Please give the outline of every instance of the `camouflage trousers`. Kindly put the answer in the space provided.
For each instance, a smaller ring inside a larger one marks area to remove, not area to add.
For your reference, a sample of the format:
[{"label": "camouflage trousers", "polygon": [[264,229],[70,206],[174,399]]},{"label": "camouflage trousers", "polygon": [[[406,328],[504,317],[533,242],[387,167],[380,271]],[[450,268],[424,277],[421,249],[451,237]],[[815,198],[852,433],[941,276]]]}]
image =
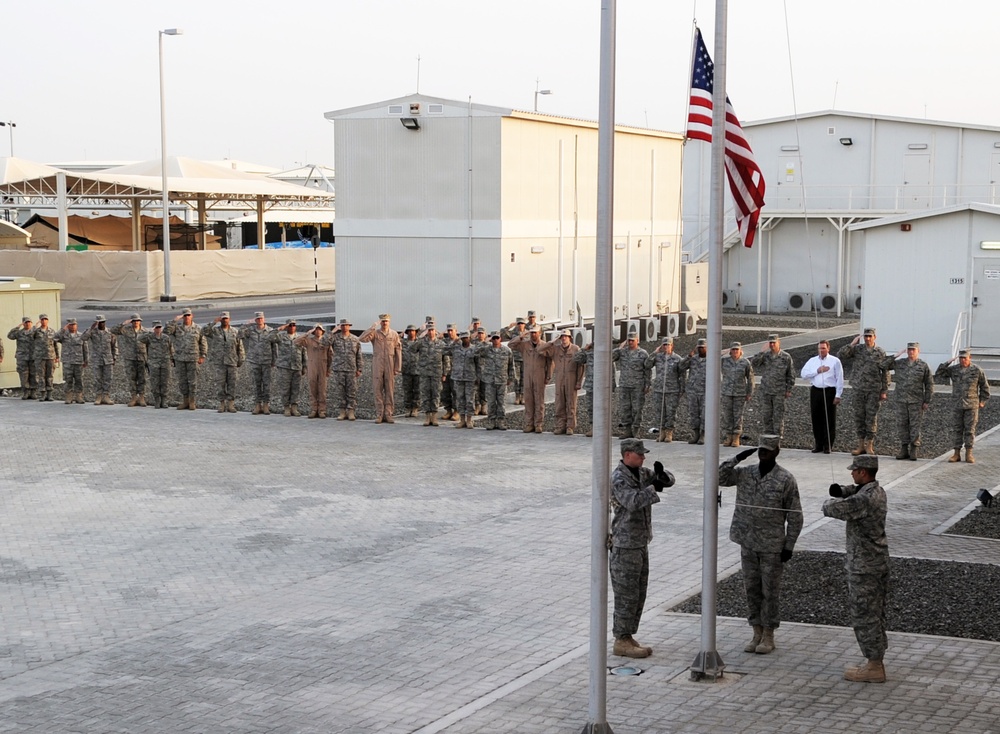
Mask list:
[{"label": "camouflage trousers", "polygon": [[334,408],[355,410],[357,406],[357,386],[358,382],[355,371],[346,371],[338,370],[332,372],[331,381],[332,381],[333,397],[332,403]]},{"label": "camouflage trousers", "polygon": [[220,401],[235,400],[236,393],[237,373],[237,367],[233,365],[225,365],[221,364],[216,366],[217,399]]},{"label": "camouflage trousers", "polygon": [[100,394],[110,394],[112,385],[113,371],[113,364],[100,364],[93,367],[95,393]]},{"label": "camouflage trousers", "polygon": [[761,397],[761,410],[762,432],[765,434],[769,434],[781,436],[783,431],[786,398],[784,393],[770,394],[760,391]]},{"label": "camouflage trousers", "polygon": [[673,430],[674,428],[677,410],[680,402],[681,393],[671,393],[653,392],[653,398],[654,414],[660,428],[666,430]]},{"label": "camouflage trousers", "polygon": [[779,553],[755,552],[741,545],[741,563],[749,612],[748,623],[774,629],[780,625],[780,584],[783,567]]},{"label": "camouflage trousers", "polygon": [[403,373],[401,377],[403,404],[404,409],[408,411],[419,409],[419,375]]},{"label": "camouflage trousers", "polygon": [[898,433],[901,442],[920,445],[921,429],[923,416],[922,403],[900,403],[897,405]]},{"label": "camouflage trousers", "polygon": [[35,371],[35,386],[40,390],[51,391],[53,384],[54,360],[50,359],[35,359],[33,363]]},{"label": "camouflage trousers", "polygon": [[703,434],[705,429],[705,392],[698,393],[689,391],[687,394],[687,401],[689,425],[693,434],[698,435]]},{"label": "camouflage trousers", "polygon": [[68,392],[83,392],[83,384],[82,380],[83,374],[83,364],[67,364],[63,363],[63,373],[65,384],[65,390]]},{"label": "camouflage trousers", "polygon": [[272,371],[271,364],[266,364],[250,363],[250,367],[251,377],[254,387],[255,402],[270,402]]},{"label": "camouflage trousers", "polygon": [[146,387],[146,361],[128,359],[123,361],[124,370],[129,386],[130,395],[144,395]]},{"label": "camouflage trousers", "polygon": [[486,383],[479,379],[475,380],[475,393],[474,397],[476,406],[485,405],[487,401],[486,394]]},{"label": "camouflage trousers", "polygon": [[31,360],[18,360],[16,363],[16,368],[20,381],[20,386],[22,390],[26,390],[35,389],[36,383],[34,362]]},{"label": "camouflage trousers", "polygon": [[161,365],[151,365],[149,369],[149,375],[150,391],[154,399],[162,398],[166,400],[168,396],[170,373],[170,365],[165,363]]},{"label": "camouflage trousers", "polygon": [[488,417],[490,421],[498,424],[505,420],[505,408],[506,388],[506,384],[494,384],[490,383],[486,385],[486,401]]},{"label": "camouflage trousers", "polygon": [[[455,409],[454,398],[455,393],[452,378],[448,375],[442,384],[441,393],[441,401],[445,411],[450,412]],[[416,376],[417,384],[416,391],[417,393],[416,398],[419,404],[419,376]]]},{"label": "camouflage trousers", "polygon": [[879,392],[867,391],[859,391],[855,394],[856,400],[854,407],[854,413],[856,434],[859,439],[874,440],[877,428],[877,417],[881,404]]},{"label": "camouflage trousers", "polygon": [[425,413],[430,413],[437,412],[442,384],[442,378],[438,376],[428,376],[420,375],[420,389],[421,411]]},{"label": "camouflage trousers", "polygon": [[889,573],[887,567],[884,571],[875,573],[856,573],[848,572],[848,587],[852,626],[862,653],[868,660],[881,661],[887,648],[886,621],[886,600],[889,583]]},{"label": "camouflage trousers", "polygon": [[721,416],[720,428],[723,435],[732,434],[742,434],[743,424],[743,414],[746,403],[746,399],[745,395],[732,396],[726,395],[720,396]]},{"label": "camouflage trousers", "polygon": [[516,396],[519,397],[523,396],[523,361],[515,359],[513,363],[514,373],[514,383],[513,388]]},{"label": "camouflage trousers", "polygon": [[301,370],[297,369],[289,369],[278,367],[276,376],[277,397],[283,408],[292,405],[297,405],[301,387]]},{"label": "camouflage trousers", "polygon": [[636,634],[646,599],[649,571],[648,548],[625,548],[613,547],[610,551],[609,567],[614,599],[613,635],[616,639]]},{"label": "camouflage trousers", "polygon": [[471,380],[456,380],[452,379],[453,399],[453,407],[460,415],[471,415],[475,413],[476,397],[476,383]]},{"label": "camouflage trousers", "polygon": [[974,444],[978,419],[979,407],[965,409],[958,406],[952,409],[951,427],[953,439],[953,448],[957,450],[961,448],[964,440],[965,449],[971,449]]},{"label": "camouflage trousers", "polygon": [[195,398],[197,389],[198,369],[198,363],[195,361],[179,361],[176,363],[177,375],[177,386],[182,398]]},{"label": "camouflage trousers", "polygon": [[618,403],[619,407],[619,422],[622,426],[631,427],[634,437],[639,435],[640,427],[645,399],[645,392],[643,387],[619,387]]}]

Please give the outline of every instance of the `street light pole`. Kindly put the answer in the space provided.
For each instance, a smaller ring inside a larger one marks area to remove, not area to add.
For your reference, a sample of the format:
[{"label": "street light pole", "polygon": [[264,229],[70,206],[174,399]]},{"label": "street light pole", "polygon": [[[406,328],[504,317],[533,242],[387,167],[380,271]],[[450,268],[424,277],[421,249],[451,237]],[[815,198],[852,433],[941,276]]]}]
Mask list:
[{"label": "street light pole", "polygon": [[10,121],[0,121],[0,126],[7,126],[9,130],[10,150],[10,157],[14,158],[13,139],[13,128],[17,126],[14,122]]},{"label": "street light pole", "polygon": [[171,279],[170,256],[169,194],[168,190],[167,171],[166,124],[163,60],[163,35],[175,36],[184,34],[181,29],[174,28],[159,31],[159,82],[160,104],[161,144],[161,176],[162,198],[162,243],[164,278],[164,291],[160,298],[160,302],[171,302],[176,301],[176,297],[172,294]]},{"label": "street light pole", "polygon": [[540,79],[536,78],[536,89],[534,93],[534,106],[533,108],[534,112],[538,112],[538,95],[549,95],[553,94],[552,90],[548,89],[542,90],[539,89],[539,80]]}]

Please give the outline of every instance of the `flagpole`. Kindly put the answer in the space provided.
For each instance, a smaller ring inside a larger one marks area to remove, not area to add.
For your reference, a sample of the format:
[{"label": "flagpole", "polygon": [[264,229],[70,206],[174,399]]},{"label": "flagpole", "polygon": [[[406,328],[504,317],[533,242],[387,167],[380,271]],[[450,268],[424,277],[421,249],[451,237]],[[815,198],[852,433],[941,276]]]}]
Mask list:
[{"label": "flagpole", "polygon": [[714,681],[722,677],[725,665],[716,649],[716,602],[718,531],[718,483],[721,371],[721,309],[726,127],[726,62],[727,0],[716,0],[710,200],[709,244],[708,314],[703,482],[703,546],[701,632],[701,648],[690,669],[690,679]]},{"label": "flagpole", "polygon": [[608,554],[610,464],[611,460],[610,430],[612,293],[613,176],[614,158],[616,0],[601,0],[600,75],[598,133],[598,182],[596,240],[594,343],[591,545],[589,681],[588,721],[581,734],[613,734],[606,713],[607,663]]}]

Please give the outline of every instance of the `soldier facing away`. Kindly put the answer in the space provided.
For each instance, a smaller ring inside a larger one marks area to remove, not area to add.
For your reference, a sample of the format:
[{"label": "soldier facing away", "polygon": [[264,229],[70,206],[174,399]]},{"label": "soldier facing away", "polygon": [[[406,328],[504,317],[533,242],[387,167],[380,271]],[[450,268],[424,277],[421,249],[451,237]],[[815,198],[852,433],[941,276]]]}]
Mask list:
[{"label": "soldier facing away", "polygon": [[687,443],[691,444],[703,444],[705,429],[705,405],[707,362],[707,340],[703,338],[697,340],[696,348],[678,364],[678,370],[686,374],[686,385],[688,416],[692,436]]}]

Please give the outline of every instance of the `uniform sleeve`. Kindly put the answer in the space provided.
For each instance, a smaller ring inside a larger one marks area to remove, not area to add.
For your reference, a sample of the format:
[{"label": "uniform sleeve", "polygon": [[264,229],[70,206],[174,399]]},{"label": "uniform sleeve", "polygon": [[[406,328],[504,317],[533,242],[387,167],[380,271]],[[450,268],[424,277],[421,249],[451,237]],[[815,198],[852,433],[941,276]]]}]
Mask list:
[{"label": "uniform sleeve", "polygon": [[738,459],[734,456],[720,464],[719,471],[719,486],[735,486],[738,481]]},{"label": "uniform sleeve", "polygon": [[362,352],[359,340],[353,344],[354,348],[355,360],[355,371],[361,371],[363,367],[363,361]]},{"label": "uniform sleeve", "polygon": [[803,517],[797,483],[794,477],[789,472],[785,499],[786,521],[785,548],[792,551],[803,526]]},{"label": "uniform sleeve", "polygon": [[636,488],[629,485],[625,477],[616,472],[612,478],[611,492],[616,502],[627,510],[632,511],[640,510],[661,501],[650,480],[651,476],[649,470],[643,469],[640,472],[640,487]]},{"label": "uniform sleeve", "polygon": [[983,370],[979,368],[978,383],[979,402],[984,403],[989,400],[991,395],[988,381]]},{"label": "uniform sleeve", "polygon": [[202,358],[206,358],[208,354],[208,343],[206,338],[202,334],[198,339],[199,356]]},{"label": "uniform sleeve", "polygon": [[792,391],[795,385],[795,376],[794,361],[790,354],[786,354],[785,382],[786,392]]},{"label": "uniform sleeve", "polygon": [[842,347],[837,353],[838,358],[843,361],[852,359],[854,356],[854,348],[851,344],[847,344]]},{"label": "uniform sleeve", "polygon": [[863,518],[869,514],[869,510],[867,498],[858,492],[858,488],[852,485],[848,487],[841,487],[846,493],[849,489],[852,493],[848,496],[837,498],[831,498],[825,501],[822,508],[824,516],[842,520],[855,520]]},{"label": "uniform sleeve", "polygon": [[935,372],[934,378],[947,383],[951,381],[951,365],[950,360],[940,364]]},{"label": "uniform sleeve", "polygon": [[745,370],[746,384],[745,394],[747,398],[751,397],[754,389],[754,371],[751,363],[748,359]]},{"label": "uniform sleeve", "polygon": [[922,380],[921,380],[923,388],[923,403],[928,405],[931,401],[933,396],[933,382],[929,366],[925,364],[923,368]]}]

